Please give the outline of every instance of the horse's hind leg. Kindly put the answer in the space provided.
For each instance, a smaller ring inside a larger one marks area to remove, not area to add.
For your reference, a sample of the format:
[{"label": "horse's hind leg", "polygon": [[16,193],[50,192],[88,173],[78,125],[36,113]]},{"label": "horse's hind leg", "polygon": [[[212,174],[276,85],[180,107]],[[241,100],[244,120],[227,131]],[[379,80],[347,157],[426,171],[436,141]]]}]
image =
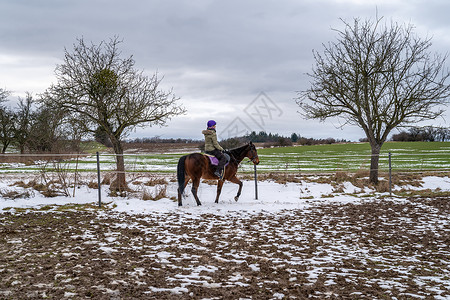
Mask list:
[{"label": "horse's hind leg", "polygon": [[[179,188],[177,189],[178,191],[178,206],[182,206],[182,195],[183,197],[182,193],[181,193]],[[189,181],[189,177],[186,177],[183,190],[185,189]]]},{"label": "horse's hind leg", "polygon": [[197,193],[200,181],[200,178],[195,178],[197,179],[193,179],[192,190],[191,188],[192,194],[193,194],[197,204],[199,207],[201,204],[201,203],[198,197]]},{"label": "horse's hind leg", "polygon": [[223,180],[219,180],[218,182],[217,189],[217,193],[215,201],[215,203],[218,203],[219,197],[221,193],[222,187],[224,182]]},{"label": "horse's hind leg", "polygon": [[180,190],[178,187],[178,206],[182,206],[182,195]]}]

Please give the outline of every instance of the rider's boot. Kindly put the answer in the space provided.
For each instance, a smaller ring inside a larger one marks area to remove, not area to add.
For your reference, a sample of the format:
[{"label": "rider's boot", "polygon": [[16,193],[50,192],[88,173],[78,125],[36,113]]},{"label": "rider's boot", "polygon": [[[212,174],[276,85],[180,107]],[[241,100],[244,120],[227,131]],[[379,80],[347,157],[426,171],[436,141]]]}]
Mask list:
[{"label": "rider's boot", "polygon": [[219,177],[220,181],[223,177],[223,168],[217,168],[215,172],[214,173],[215,176]]}]

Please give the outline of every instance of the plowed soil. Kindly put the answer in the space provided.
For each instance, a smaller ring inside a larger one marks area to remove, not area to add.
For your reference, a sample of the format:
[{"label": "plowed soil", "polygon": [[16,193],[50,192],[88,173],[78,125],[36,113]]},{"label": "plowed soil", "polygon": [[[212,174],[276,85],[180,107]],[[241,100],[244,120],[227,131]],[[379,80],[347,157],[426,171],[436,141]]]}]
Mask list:
[{"label": "plowed soil", "polygon": [[222,214],[196,214],[185,211],[147,215],[131,215],[108,211],[85,210],[8,212],[0,214],[0,299],[240,299],[450,299],[450,201],[445,198],[412,198],[405,200],[367,200],[359,204],[330,204],[314,206],[303,210],[286,210],[278,213],[266,212],[255,213],[246,212]]}]

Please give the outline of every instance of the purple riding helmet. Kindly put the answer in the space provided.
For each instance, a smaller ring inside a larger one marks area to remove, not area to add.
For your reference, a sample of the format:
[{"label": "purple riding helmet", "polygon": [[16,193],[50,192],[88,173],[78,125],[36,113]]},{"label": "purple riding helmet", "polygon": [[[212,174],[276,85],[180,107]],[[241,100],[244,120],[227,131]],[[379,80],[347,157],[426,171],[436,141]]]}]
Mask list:
[{"label": "purple riding helmet", "polygon": [[207,127],[209,128],[214,126],[215,124],[216,126],[216,122],[213,120],[209,120],[207,123]]}]

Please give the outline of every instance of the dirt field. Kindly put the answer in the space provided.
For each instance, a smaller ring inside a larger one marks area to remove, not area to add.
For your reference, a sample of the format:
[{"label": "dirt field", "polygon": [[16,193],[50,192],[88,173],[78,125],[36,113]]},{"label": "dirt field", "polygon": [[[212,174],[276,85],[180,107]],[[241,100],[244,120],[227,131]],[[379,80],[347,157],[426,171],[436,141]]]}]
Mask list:
[{"label": "dirt field", "polygon": [[398,202],[370,200],[357,204],[315,206],[307,210],[287,210],[277,214],[272,213],[194,214],[161,213],[152,215],[132,215],[93,210],[33,211],[0,214],[0,299],[187,299],[307,299],[450,299],[450,201],[445,198],[428,199],[412,198]]}]

